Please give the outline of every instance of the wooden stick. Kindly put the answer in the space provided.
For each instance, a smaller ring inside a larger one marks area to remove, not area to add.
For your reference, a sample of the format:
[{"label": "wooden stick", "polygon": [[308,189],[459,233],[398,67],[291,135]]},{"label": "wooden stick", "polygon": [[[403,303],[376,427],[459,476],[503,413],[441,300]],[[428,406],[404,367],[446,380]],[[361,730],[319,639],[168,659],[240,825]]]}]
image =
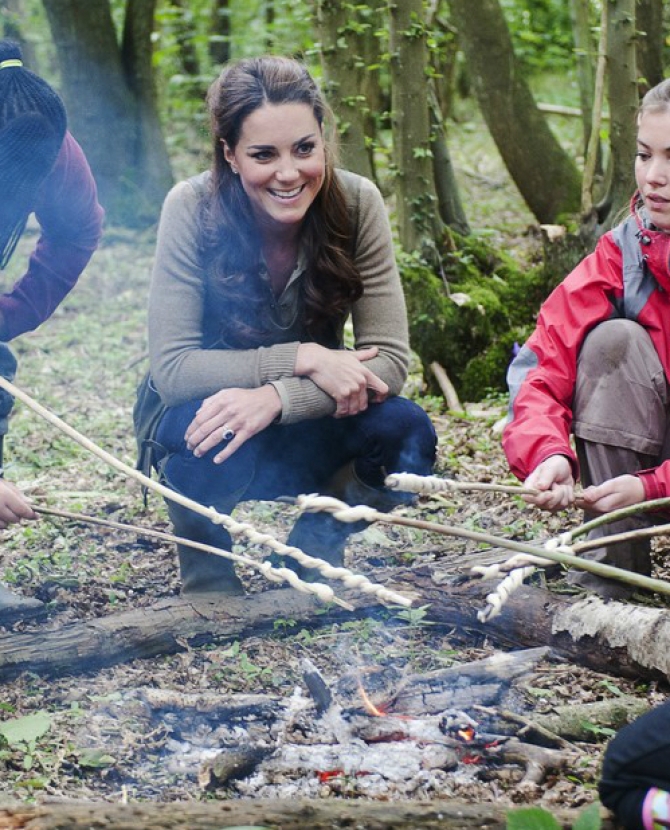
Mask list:
[{"label": "wooden stick", "polygon": [[[166,542],[185,545],[256,569],[272,581],[291,582],[284,568],[276,568],[267,563],[260,563],[249,557],[209,545],[191,540],[151,528],[122,523],[78,513],[30,504],[34,511],[39,514],[62,518],[72,521],[102,526]],[[350,611],[355,610],[352,605],[335,596],[332,601],[336,604]],[[309,587],[311,583],[304,583]]]},{"label": "wooden stick", "polygon": [[[135,480],[149,489],[223,526],[234,535],[242,534],[255,543],[266,545],[281,555],[289,555],[307,568],[316,568],[323,576],[341,580],[347,587],[375,595],[381,602],[408,607],[413,603],[408,597],[374,583],[362,574],[355,573],[343,567],[335,567],[323,560],[310,556],[298,548],[285,545],[267,533],[261,533],[251,526],[235,521],[231,516],[220,513],[212,507],[207,507],[167,487],[129,466],[101,448],[59,418],[1,375],[0,386],[70,438],[126,476]],[[331,587],[320,582],[303,583],[294,572],[293,578],[288,572],[285,579],[299,590],[306,590],[299,587],[298,583],[311,586],[307,591],[314,594],[325,603],[334,601],[335,595]]]},{"label": "wooden stick", "polygon": [[302,495],[295,500],[300,508],[309,512],[327,511],[342,521],[356,521],[361,519],[389,524],[401,525],[421,529],[439,534],[465,538],[492,546],[530,554],[589,572],[605,578],[612,578],[645,589],[670,596],[670,583],[598,562],[587,560],[555,548],[530,544],[507,539],[480,532],[392,514],[383,513],[366,506],[351,507],[345,503],[330,497],[314,495]]}]

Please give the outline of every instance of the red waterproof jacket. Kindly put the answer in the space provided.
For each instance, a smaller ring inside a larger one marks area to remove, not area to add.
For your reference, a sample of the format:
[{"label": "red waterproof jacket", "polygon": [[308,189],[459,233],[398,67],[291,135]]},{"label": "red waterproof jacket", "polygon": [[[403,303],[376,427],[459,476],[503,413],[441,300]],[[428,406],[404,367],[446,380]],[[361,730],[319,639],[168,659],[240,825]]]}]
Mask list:
[{"label": "red waterproof jacket", "polygon": [[[648,331],[665,371],[666,377],[670,382],[670,234],[645,228],[644,214],[634,198],[631,216],[599,240],[593,253],[587,256],[551,294],[542,306],[535,330],[512,363],[508,373],[510,393],[510,419],[503,432],[503,446],[512,471],[522,481],[543,461],[551,455],[562,454],[571,460],[574,476],[578,476],[577,458],[570,444],[573,393],[575,387],[577,358],[584,338],[597,324],[611,318],[623,317],[637,321]],[[656,468],[640,474],[648,499],[670,496],[670,462],[665,462]]]},{"label": "red waterproof jacket", "polygon": [[36,328],[51,315],[75,284],[98,245],[101,236],[104,211],[98,201],[96,184],[82,149],[70,133],[67,132],[54,166],[38,192],[33,210],[40,227],[40,236],[29,260],[28,269],[11,290],[0,296],[0,341],[9,341],[21,334]]}]

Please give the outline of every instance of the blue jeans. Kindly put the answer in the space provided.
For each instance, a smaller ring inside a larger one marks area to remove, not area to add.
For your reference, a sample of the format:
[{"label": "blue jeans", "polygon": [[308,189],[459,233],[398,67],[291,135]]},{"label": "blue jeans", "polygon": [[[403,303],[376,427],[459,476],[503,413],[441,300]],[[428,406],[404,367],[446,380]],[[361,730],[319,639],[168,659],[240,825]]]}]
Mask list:
[{"label": "blue jeans", "polygon": [[[219,444],[203,457],[197,458],[187,449],[184,435],[202,401],[196,400],[168,409],[161,420],[156,438],[167,453],[158,466],[162,480],[173,489],[200,503],[230,512],[233,505],[242,500],[272,500],[282,496],[292,497],[303,493],[322,492],[330,478],[343,466],[353,461],[358,478],[369,487],[384,491],[384,478],[388,473],[405,472],[426,475],[431,473],[435,459],[437,440],[434,427],[423,409],[408,399],[395,396],[380,404],[374,404],[361,414],[340,419],[328,417],[287,425],[273,424],[244,443],[231,457],[221,464],[214,464],[213,459],[223,445]],[[412,500],[410,495],[388,491],[390,506]]]}]

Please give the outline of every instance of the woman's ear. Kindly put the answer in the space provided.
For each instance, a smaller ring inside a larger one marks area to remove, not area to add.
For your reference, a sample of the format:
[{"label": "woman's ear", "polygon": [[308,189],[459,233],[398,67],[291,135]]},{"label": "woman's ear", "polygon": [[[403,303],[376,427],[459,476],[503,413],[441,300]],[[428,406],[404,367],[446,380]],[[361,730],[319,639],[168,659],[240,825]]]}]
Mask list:
[{"label": "woman's ear", "polygon": [[224,157],[228,163],[232,166],[234,165],[234,154],[230,147],[224,139],[220,139],[221,144],[223,149]]}]

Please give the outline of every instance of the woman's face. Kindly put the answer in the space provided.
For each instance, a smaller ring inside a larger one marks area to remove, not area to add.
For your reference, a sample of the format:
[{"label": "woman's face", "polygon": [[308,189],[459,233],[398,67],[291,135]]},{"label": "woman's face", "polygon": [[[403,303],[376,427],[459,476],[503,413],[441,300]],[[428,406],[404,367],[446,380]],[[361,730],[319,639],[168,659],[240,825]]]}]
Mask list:
[{"label": "woman's face", "polygon": [[670,231],[670,109],[645,112],[638,121],[637,150],[635,165],[635,175],[637,185],[652,222],[661,230]]},{"label": "woman's face", "polygon": [[252,112],[243,122],[239,140],[234,151],[223,141],[225,158],[238,173],[242,186],[250,200],[254,214],[260,225],[273,227],[300,225],[323,184],[325,172],[325,150],[321,129],[310,106],[302,103],[287,103],[278,105],[266,104]]}]

